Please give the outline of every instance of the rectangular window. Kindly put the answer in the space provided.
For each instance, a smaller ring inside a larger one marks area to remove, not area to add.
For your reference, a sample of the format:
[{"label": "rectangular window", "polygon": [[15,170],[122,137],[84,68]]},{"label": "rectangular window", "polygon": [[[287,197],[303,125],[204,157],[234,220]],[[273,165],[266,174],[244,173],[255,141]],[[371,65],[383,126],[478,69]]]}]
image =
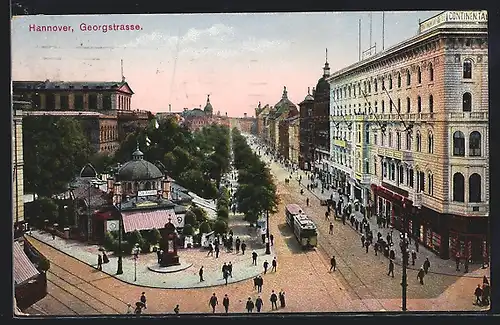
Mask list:
[{"label": "rectangular window", "polygon": [[61,110],[69,110],[69,99],[68,95],[60,95],[60,106]]},{"label": "rectangular window", "polygon": [[111,110],[112,108],[112,106],[111,95],[108,94],[103,96],[103,110]]},{"label": "rectangular window", "polygon": [[84,100],[83,95],[75,95],[74,98],[74,109],[80,111],[82,111],[84,108]]},{"label": "rectangular window", "polygon": [[55,95],[51,93],[50,93],[46,95],[45,109],[48,110],[54,110],[55,108]]},{"label": "rectangular window", "polygon": [[95,94],[89,94],[89,98],[88,107],[89,111],[96,111],[98,110],[97,103],[97,95]]}]

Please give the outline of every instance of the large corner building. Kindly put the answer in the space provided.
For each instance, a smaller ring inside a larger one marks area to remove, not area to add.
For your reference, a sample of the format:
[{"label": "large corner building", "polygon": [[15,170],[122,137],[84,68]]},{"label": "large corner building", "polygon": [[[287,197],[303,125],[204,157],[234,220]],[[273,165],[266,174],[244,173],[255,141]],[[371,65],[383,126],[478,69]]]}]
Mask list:
[{"label": "large corner building", "polygon": [[419,34],[375,55],[334,73],[327,79],[330,84],[331,146],[330,166],[336,185],[376,213],[383,215],[398,229],[405,227],[417,240],[443,258],[453,257],[458,251],[462,258],[469,257],[476,263],[488,257],[489,180],[488,107],[488,42],[487,13],[483,11],[446,11],[419,24]]}]

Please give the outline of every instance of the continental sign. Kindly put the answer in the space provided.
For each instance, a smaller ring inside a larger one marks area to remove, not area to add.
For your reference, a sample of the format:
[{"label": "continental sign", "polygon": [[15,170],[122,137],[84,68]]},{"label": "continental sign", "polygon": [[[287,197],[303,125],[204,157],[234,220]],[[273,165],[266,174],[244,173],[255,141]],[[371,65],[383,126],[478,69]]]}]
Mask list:
[{"label": "continental sign", "polygon": [[421,23],[420,22],[419,31],[423,32],[443,23],[448,22],[476,23],[487,22],[487,11],[446,11]]},{"label": "continental sign", "polygon": [[342,140],[334,140],[334,144],[335,146],[344,147],[345,149],[346,145],[346,141]]},{"label": "continental sign", "polygon": [[403,153],[400,151],[388,149],[380,148],[378,148],[377,153],[379,155],[383,156],[397,159],[402,160],[403,158]]}]

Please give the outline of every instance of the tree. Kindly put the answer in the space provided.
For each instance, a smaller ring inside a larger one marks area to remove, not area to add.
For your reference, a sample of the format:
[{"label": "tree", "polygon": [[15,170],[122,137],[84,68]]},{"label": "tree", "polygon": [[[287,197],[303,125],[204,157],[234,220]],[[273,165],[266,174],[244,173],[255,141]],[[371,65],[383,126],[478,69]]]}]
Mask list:
[{"label": "tree", "polygon": [[97,173],[103,173],[108,172],[108,170],[113,164],[113,157],[109,155],[106,153],[96,153],[90,157],[90,162],[93,166],[96,169]]},{"label": "tree", "polygon": [[220,207],[217,211],[217,218],[220,219],[224,220],[228,220],[229,216],[229,211],[227,206],[223,207]]},{"label": "tree", "polygon": [[213,230],[212,229],[208,221],[205,221],[201,223],[199,229],[200,233],[209,233]]},{"label": "tree", "polygon": [[189,210],[195,214],[197,223],[201,223],[207,220],[207,213],[203,208],[196,206],[193,202],[193,204]]},{"label": "tree", "polygon": [[214,229],[213,229],[216,234],[222,234],[227,233],[228,229],[228,225],[224,220],[220,219],[216,220],[214,225]]},{"label": "tree", "polygon": [[43,220],[49,220],[49,223],[55,223],[58,215],[58,206],[53,199],[46,197],[40,197],[39,199],[35,201],[36,208],[34,209],[38,211],[38,215],[37,217]]},{"label": "tree", "polygon": [[129,233],[129,235],[127,239],[128,242],[133,245],[138,244],[141,246],[143,245],[144,239],[143,240],[141,233],[137,230],[132,231],[134,232]]},{"label": "tree", "polygon": [[197,220],[196,215],[193,211],[189,210],[187,210],[185,214],[185,224],[188,224],[194,226],[192,227],[196,227],[199,224]]},{"label": "tree", "polygon": [[23,131],[24,161],[29,162],[24,165],[24,180],[25,191],[37,193],[38,195],[50,197],[55,194],[63,192],[67,189],[67,185],[88,161],[92,150],[90,144],[83,131],[81,122],[73,118],[67,117],[41,116],[28,116],[23,119]]},{"label": "tree", "polygon": [[193,236],[194,234],[194,230],[192,225],[190,224],[185,224],[183,230],[183,235],[188,236]]}]

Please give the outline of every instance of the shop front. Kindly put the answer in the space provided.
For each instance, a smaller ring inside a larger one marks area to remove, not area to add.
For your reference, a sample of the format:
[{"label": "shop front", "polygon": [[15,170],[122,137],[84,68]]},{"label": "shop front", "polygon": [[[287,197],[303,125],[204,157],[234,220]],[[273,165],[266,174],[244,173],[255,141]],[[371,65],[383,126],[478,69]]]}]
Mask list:
[{"label": "shop front", "polygon": [[414,210],[412,201],[408,199],[408,192],[395,187],[389,184],[383,182],[381,187],[374,184],[371,185],[374,201],[378,214],[382,215],[395,229],[402,230],[404,225],[403,222],[403,217],[406,216],[408,221],[407,225],[408,233],[413,234],[413,210]]},{"label": "shop front", "polygon": [[468,258],[474,263],[478,263],[489,264],[489,250],[487,234],[488,228],[488,217],[465,217],[450,215],[449,230],[449,255],[455,257],[458,251],[462,259]]},{"label": "shop front", "polygon": [[414,237],[424,246],[439,256],[443,259],[449,259],[448,239],[447,222],[446,216],[426,207],[422,207],[418,211],[413,220],[414,228]]}]

